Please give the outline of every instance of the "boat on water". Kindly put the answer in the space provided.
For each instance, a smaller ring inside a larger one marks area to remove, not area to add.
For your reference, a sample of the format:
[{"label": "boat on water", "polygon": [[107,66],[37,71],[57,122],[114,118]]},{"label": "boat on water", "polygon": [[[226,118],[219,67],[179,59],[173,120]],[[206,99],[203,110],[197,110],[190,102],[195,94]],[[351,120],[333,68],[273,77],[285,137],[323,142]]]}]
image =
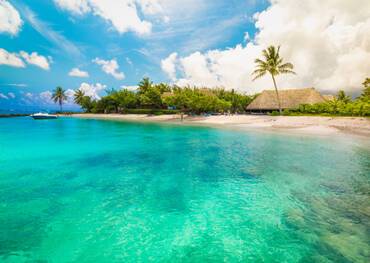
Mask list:
[{"label": "boat on water", "polygon": [[33,119],[37,120],[44,119],[57,119],[58,117],[57,115],[46,113],[38,112],[40,113],[37,113],[30,115]]}]

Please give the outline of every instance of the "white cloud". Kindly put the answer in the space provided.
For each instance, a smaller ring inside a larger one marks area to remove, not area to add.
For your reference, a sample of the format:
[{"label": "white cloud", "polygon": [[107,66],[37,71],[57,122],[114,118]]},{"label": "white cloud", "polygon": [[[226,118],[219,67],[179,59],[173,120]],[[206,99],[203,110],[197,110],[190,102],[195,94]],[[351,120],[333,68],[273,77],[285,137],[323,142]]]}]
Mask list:
[{"label": "white cloud", "polygon": [[134,91],[134,92],[138,90],[139,87],[137,86],[127,86],[123,85],[122,87],[121,85],[121,89],[125,89],[129,91]]},{"label": "white cloud", "polygon": [[7,94],[10,99],[11,97],[13,100],[16,96],[14,93],[10,92],[7,93],[9,94]]},{"label": "white cloud", "polygon": [[29,92],[25,93],[24,92],[24,96],[30,99],[33,98],[33,94]]},{"label": "white cloud", "polygon": [[284,0],[274,0],[266,10],[255,15],[255,25],[259,31],[254,40],[245,45],[241,44],[227,50],[212,50],[202,53],[196,52],[176,60],[173,64],[166,68],[177,68],[177,75],[182,75],[178,82],[182,84],[191,84],[213,86],[223,86],[237,89],[251,93],[272,88],[272,83],[268,77],[252,82],[251,74],[254,68],[254,59],[261,56],[261,50],[270,45],[281,45],[281,54],[286,61],[292,62],[295,66],[296,76],[282,76],[278,78],[278,85],[282,88],[305,87],[315,87],[324,91],[334,91],[341,89],[351,92],[361,90],[361,84],[370,71],[370,1],[366,0],[351,1],[343,0],[329,0],[325,1],[315,0],[308,1]]},{"label": "white cloud", "polygon": [[162,4],[161,6],[160,0],[137,0],[138,4],[140,5],[142,10],[144,14],[150,15],[154,15],[160,13],[164,12],[163,11]]},{"label": "white cloud", "polygon": [[178,53],[174,52],[165,59],[161,61],[161,67],[164,72],[169,76],[171,80],[175,81],[176,79],[176,65]]},{"label": "white cloud", "polygon": [[111,75],[115,78],[119,80],[123,80],[125,77],[125,76],[123,72],[119,72],[119,66],[116,59],[108,60],[103,60],[99,58],[96,58],[92,61],[98,65],[102,66],[102,70],[107,74]]},{"label": "white cloud", "polygon": [[80,15],[84,14],[91,11],[91,9],[89,5],[87,0],[54,0],[55,3],[62,9],[64,9],[70,11],[75,14]]},{"label": "white cloud", "polygon": [[67,98],[67,102],[69,103],[73,103],[74,101],[74,97],[75,91],[71,89],[67,89],[65,92],[65,94]]},{"label": "white cloud", "polygon": [[43,56],[38,54],[37,52],[33,52],[30,54],[24,51],[21,51],[20,53],[21,57],[23,57],[28,64],[31,64],[39,67],[45,70],[49,70],[50,68],[49,62],[47,58]]},{"label": "white cloud", "polygon": [[18,57],[18,54],[14,53],[10,53],[4,49],[0,48],[0,65],[6,65],[14,67],[24,68],[25,67],[25,63]]},{"label": "white cloud", "polygon": [[78,77],[85,78],[89,77],[89,73],[85,71],[83,71],[77,68],[73,68],[68,74],[69,76]]},{"label": "white cloud", "polygon": [[137,8],[137,4],[141,5],[144,13],[156,12],[157,5],[151,4],[146,1],[124,0],[54,0],[59,7],[63,9],[79,15],[91,13],[104,19],[110,23],[119,33],[134,32],[141,36],[151,32],[152,25],[149,21],[142,20],[139,16]]},{"label": "white cloud", "polygon": [[7,99],[8,101],[8,98],[5,94],[1,93],[0,94],[0,99]]},{"label": "white cloud", "polygon": [[17,35],[23,23],[20,16],[18,12],[9,2],[4,0],[0,0],[0,33],[4,32],[8,33],[12,35]]},{"label": "white cloud", "polygon": [[[41,68],[45,70],[49,70],[50,66],[49,62],[47,58],[38,54],[37,52],[33,52],[30,54],[24,51],[20,51],[19,54],[15,53],[11,53],[7,51],[4,49],[0,48],[0,65],[6,65],[14,67],[24,68],[26,66],[22,58],[29,64],[32,64]],[[9,84],[9,86],[16,86],[23,87],[27,85],[23,84]]]},{"label": "white cloud", "polygon": [[99,83],[93,84],[89,84],[84,82],[80,85],[79,90],[83,91],[85,94],[85,95],[90,97],[95,100],[99,100],[100,99],[99,92],[105,90],[107,86]]},{"label": "white cloud", "polygon": [[50,103],[52,102],[52,92],[50,91],[43,91],[45,92],[41,92],[39,95],[39,96],[43,102]]}]

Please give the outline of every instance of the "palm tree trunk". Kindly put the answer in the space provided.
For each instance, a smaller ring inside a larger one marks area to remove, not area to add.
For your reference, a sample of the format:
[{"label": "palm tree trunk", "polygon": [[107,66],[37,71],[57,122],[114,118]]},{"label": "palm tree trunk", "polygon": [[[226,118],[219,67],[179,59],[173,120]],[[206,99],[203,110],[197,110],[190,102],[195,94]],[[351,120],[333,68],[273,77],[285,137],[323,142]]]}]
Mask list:
[{"label": "palm tree trunk", "polygon": [[62,101],[59,102],[60,106],[60,112],[62,112]]},{"label": "palm tree trunk", "polygon": [[281,116],[282,113],[281,102],[280,100],[279,93],[277,88],[276,81],[273,74],[271,74],[273,81],[274,85],[277,98],[278,102],[279,112]]}]

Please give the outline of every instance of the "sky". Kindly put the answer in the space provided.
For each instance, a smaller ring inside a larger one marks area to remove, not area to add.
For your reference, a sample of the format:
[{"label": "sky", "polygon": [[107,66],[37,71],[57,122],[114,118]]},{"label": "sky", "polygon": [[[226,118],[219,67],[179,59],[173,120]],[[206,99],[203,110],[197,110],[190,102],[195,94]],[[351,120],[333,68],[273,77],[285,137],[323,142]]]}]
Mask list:
[{"label": "sky", "polygon": [[366,77],[370,77],[370,0],[313,0],[307,1],[285,0],[40,0],[0,0],[0,111],[54,107],[50,98],[52,90],[59,85],[65,89],[68,97],[67,108],[75,108],[72,102],[74,90],[80,89],[93,98],[100,99],[106,89],[134,88],[143,77],[148,77],[155,82],[165,82],[181,85],[194,85],[212,87],[220,86],[250,94],[274,87],[268,76],[253,82],[251,75],[255,60],[268,45],[281,45],[281,54],[286,61],[294,64],[297,75],[281,76],[277,79],[279,87],[284,89],[314,87],[324,93],[336,93],[340,88],[351,94],[358,94],[361,90],[361,84]]}]

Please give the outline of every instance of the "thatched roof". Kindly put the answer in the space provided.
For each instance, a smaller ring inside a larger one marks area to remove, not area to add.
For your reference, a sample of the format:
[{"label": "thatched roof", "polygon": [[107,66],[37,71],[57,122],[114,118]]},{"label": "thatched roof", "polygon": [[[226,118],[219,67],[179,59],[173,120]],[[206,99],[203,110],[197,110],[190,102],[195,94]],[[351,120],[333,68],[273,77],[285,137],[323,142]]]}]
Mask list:
[{"label": "thatched roof", "polygon": [[[299,89],[279,90],[279,95],[281,103],[282,109],[293,109],[297,107],[302,104],[308,104],[321,103],[326,101],[322,95],[317,91],[313,88],[306,88],[304,89]],[[265,90],[259,95],[248,105],[247,110],[278,110],[278,102],[275,90]]]},{"label": "thatched roof", "polygon": [[335,100],[336,97],[333,95],[322,95],[325,100],[327,101],[331,101]]}]

